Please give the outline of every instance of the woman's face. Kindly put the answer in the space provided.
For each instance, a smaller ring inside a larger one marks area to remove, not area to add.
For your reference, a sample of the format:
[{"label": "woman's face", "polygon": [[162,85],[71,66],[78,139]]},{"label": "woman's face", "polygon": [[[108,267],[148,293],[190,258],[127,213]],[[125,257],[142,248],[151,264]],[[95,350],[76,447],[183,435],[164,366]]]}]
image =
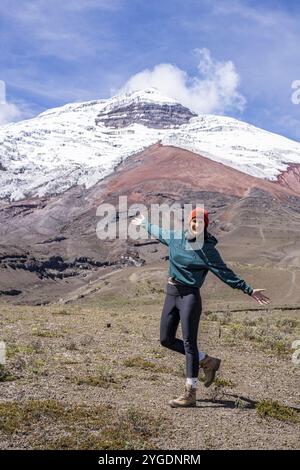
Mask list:
[{"label": "woman's face", "polygon": [[193,218],[189,223],[189,229],[192,234],[196,236],[202,233],[204,225],[202,220],[198,218]]}]

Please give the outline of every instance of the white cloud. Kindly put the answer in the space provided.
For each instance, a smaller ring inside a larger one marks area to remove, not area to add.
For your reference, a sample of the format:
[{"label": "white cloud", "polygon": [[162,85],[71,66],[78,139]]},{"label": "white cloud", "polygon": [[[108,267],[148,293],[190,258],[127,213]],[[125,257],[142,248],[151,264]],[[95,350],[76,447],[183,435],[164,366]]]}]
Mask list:
[{"label": "white cloud", "polygon": [[179,101],[184,105],[198,113],[223,113],[230,110],[234,110],[243,111],[247,100],[238,92],[238,88],[240,80],[239,76],[232,61],[220,62],[213,59],[209,50],[205,48],[194,50],[198,63],[197,68],[198,72],[196,76],[189,76],[187,72],[172,64],[168,63],[157,64],[153,69],[146,69],[132,76],[125,84],[120,91],[131,91],[148,87],[154,87],[158,89],[163,93]]}]

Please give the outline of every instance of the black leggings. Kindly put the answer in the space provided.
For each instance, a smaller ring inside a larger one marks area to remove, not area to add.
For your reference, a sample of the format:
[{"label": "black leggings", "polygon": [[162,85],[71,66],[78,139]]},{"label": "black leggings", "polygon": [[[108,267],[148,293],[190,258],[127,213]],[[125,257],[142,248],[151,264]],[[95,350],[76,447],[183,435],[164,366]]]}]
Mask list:
[{"label": "black leggings", "polygon": [[[194,377],[198,377],[199,367],[199,356],[197,342],[198,330],[199,322],[202,310],[202,303],[199,288],[185,286],[171,285],[167,283],[165,300],[162,312],[160,326],[160,341],[163,346],[186,355],[186,377],[190,378]],[[176,333],[180,320],[183,340],[176,338]]]}]

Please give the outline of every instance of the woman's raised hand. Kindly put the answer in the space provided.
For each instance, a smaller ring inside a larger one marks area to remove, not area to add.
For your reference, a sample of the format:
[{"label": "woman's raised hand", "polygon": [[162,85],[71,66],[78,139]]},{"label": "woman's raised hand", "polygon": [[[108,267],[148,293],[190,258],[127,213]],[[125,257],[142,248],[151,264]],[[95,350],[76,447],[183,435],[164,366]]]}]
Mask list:
[{"label": "woman's raised hand", "polygon": [[139,214],[139,215],[135,217],[132,219],[132,223],[135,225],[140,225],[145,218],[146,217],[142,214]]},{"label": "woman's raised hand", "polygon": [[260,304],[268,304],[270,303],[270,299],[261,292],[267,290],[265,289],[254,289],[252,295],[251,293],[251,297],[255,300]]}]

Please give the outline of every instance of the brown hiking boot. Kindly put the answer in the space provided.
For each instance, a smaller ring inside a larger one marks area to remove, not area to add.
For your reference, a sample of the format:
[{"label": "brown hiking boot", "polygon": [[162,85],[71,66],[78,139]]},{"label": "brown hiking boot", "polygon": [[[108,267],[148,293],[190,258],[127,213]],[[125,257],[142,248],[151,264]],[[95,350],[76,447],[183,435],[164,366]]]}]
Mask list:
[{"label": "brown hiking boot", "polygon": [[196,405],[196,388],[191,387],[193,385],[185,384],[185,390],[183,395],[175,399],[169,401],[169,405],[172,407],[195,407]]},{"label": "brown hiking boot", "polygon": [[200,367],[202,367],[204,372],[205,378],[204,387],[208,387],[213,383],[215,376],[216,373],[220,366],[221,362],[221,360],[217,358],[211,357],[207,355],[206,356],[201,362],[200,360]]}]

